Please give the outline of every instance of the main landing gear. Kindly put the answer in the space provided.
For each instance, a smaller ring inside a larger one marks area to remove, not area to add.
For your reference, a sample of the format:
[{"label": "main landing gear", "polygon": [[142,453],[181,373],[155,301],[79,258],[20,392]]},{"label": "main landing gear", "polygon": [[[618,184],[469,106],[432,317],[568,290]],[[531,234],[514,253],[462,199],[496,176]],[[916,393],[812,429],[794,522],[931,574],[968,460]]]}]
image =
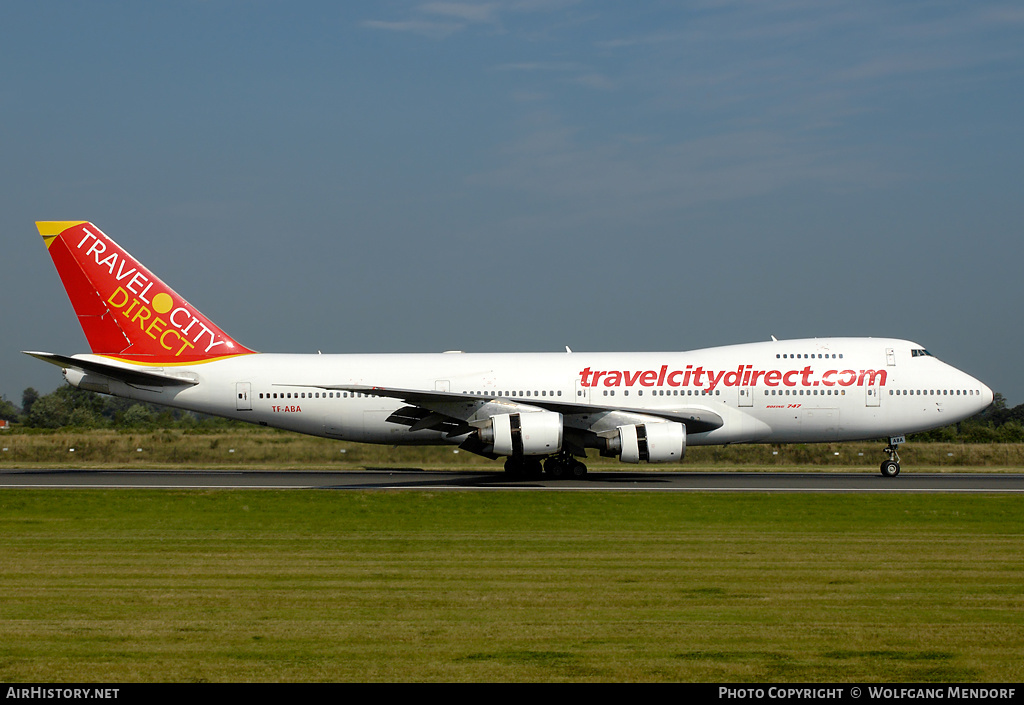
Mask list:
[{"label": "main landing gear", "polygon": [[542,476],[542,467],[540,458],[533,456],[511,456],[506,459],[504,466],[505,472],[509,477],[516,479],[536,479]]},{"label": "main landing gear", "polygon": [[552,479],[570,478],[577,479],[583,478],[587,473],[587,469],[586,465],[567,453],[561,453],[560,455],[548,457],[544,464],[545,473]]},{"label": "main landing gear", "polygon": [[899,457],[897,452],[898,444],[895,440],[891,439],[889,445],[882,451],[888,453],[889,458],[881,463],[880,468],[881,474],[886,477],[894,477],[898,475],[900,471],[900,466]]},{"label": "main landing gear", "polygon": [[587,466],[566,452],[545,458],[543,462],[539,456],[512,456],[506,459],[504,467],[506,474],[513,478],[521,478],[538,479],[545,474],[552,479],[572,478],[577,479],[584,477],[587,473]]}]

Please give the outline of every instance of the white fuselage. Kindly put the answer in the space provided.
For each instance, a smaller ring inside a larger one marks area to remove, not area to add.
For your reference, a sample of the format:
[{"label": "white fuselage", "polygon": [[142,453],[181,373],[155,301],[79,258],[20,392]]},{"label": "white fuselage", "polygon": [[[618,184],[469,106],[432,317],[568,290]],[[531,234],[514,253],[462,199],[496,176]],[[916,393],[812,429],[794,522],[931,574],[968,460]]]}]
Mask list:
[{"label": "white fuselage", "polygon": [[[113,381],[108,390],[113,394],[310,434],[369,443],[402,444],[459,443],[462,439],[428,428],[416,430],[387,418],[408,404],[400,399],[344,389],[348,387],[378,387],[465,395],[466,405],[482,408],[495,399],[507,408],[542,409],[558,404],[566,427],[599,433],[604,413],[622,415],[707,409],[723,420],[719,428],[687,434],[691,445],[739,443],[815,442],[881,438],[926,430],[954,423],[979,412],[992,402],[992,391],[976,379],[934,358],[913,342],[894,339],[834,338],[763,342],[681,352],[648,353],[416,354],[317,355],[260,353],[165,369],[199,381],[192,386],[140,387]],[[572,405],[587,407],[574,415]],[[84,354],[83,359],[108,359]]]}]

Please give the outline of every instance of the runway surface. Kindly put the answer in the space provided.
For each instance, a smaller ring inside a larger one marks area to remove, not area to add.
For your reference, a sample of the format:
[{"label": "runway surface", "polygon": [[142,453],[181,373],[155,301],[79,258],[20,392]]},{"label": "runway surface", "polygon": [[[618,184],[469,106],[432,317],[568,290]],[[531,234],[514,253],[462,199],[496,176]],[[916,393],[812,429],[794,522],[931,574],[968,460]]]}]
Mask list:
[{"label": "runway surface", "polygon": [[433,490],[663,491],[778,492],[853,492],[876,493],[944,492],[981,493],[1024,493],[1024,474],[946,473],[905,473],[891,479],[868,471],[836,473],[767,472],[594,472],[581,480],[513,480],[498,472],[434,471],[407,468],[312,472],[227,471],[191,470],[12,470],[0,472],[0,488],[126,488],[171,489],[295,489],[362,490],[380,489]]}]

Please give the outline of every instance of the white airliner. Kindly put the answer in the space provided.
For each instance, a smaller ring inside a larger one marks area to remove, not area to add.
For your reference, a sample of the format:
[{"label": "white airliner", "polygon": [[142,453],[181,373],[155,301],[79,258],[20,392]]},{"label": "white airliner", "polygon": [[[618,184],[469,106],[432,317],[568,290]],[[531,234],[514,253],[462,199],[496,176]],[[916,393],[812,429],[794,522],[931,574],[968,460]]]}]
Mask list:
[{"label": "white airliner", "polygon": [[92,224],[84,221],[37,222],[93,353],[65,356],[42,352],[26,353],[63,368],[66,379],[75,387],[331,438],[377,444],[452,444],[491,459],[505,457],[504,470],[512,476],[583,476],[588,449],[631,463],[681,462],[687,445],[824,442],[889,438],[881,474],[894,477],[900,470],[897,448],[907,434],[951,424],[976,414],[992,403],[993,392],[977,379],[934,358],[920,345],[899,339],[835,338],[772,341],[681,352],[486,354],[259,354],[236,342]]}]

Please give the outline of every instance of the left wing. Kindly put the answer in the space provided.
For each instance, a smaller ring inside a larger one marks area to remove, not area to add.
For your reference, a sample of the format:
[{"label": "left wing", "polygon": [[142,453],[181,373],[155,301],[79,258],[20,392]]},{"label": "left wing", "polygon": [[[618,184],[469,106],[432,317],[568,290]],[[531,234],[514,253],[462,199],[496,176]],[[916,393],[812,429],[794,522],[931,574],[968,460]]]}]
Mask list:
[{"label": "left wing", "polygon": [[497,397],[489,395],[360,385],[286,385],[314,387],[321,389],[352,392],[401,400],[411,405],[396,412],[387,420],[408,425],[411,430],[436,429],[447,431],[451,437],[472,431],[494,414],[521,411],[534,411],[545,410],[559,413],[566,417],[598,416],[604,421],[603,426],[613,423],[616,416],[623,416],[623,423],[635,423],[625,417],[654,417],[683,424],[689,434],[714,430],[722,426],[724,422],[721,416],[707,408],[692,406],[653,409],[573,403],[542,398]]}]

